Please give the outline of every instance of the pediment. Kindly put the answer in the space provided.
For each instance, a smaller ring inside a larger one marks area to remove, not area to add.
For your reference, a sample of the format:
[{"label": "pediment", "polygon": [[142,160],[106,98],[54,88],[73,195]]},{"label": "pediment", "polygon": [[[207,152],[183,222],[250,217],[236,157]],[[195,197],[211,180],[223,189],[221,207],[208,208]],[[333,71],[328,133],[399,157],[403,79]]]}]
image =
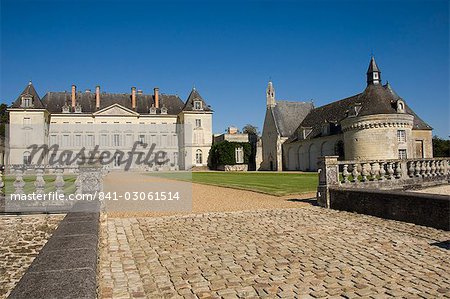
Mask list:
[{"label": "pediment", "polygon": [[104,108],[94,113],[95,116],[139,116],[139,113],[122,106],[118,104],[114,104],[112,105]]}]

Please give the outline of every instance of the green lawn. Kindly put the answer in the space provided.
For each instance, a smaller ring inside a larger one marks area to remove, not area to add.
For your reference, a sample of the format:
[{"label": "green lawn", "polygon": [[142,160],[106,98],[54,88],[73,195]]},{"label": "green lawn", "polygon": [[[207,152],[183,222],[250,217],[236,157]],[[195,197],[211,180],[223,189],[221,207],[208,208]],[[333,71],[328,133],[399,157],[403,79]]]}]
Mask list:
[{"label": "green lawn", "polygon": [[[75,192],[75,184],[76,176],[74,175],[68,175],[64,177],[65,184],[64,187],[64,194],[71,194]],[[29,194],[35,191],[34,182],[36,178],[35,176],[24,176],[23,179],[25,181],[24,192],[25,194]],[[44,179],[46,183],[44,191],[46,193],[52,192],[56,190],[54,183],[56,176],[54,175],[44,175]],[[16,177],[10,176],[4,176],[5,188],[5,194],[9,194],[14,193],[14,188],[13,184]]]},{"label": "green lawn", "polygon": [[174,179],[187,180],[197,183],[214,185],[239,189],[243,189],[279,196],[294,194],[313,192],[317,191],[318,181],[318,177],[317,173],[291,173],[285,172],[281,173],[271,172],[194,172],[190,173],[162,173],[150,174],[156,176],[161,176]]}]

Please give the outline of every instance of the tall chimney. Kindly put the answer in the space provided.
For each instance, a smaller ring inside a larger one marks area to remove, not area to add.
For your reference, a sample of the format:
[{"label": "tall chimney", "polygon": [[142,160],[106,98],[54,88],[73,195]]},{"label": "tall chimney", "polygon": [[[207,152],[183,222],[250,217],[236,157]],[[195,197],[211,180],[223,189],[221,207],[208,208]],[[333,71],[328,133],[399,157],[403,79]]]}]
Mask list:
[{"label": "tall chimney", "polygon": [[160,88],[156,87],[154,89],[154,94],[155,108],[159,108],[159,89]]},{"label": "tall chimney", "polygon": [[76,105],[76,85],[72,85],[71,96],[71,106],[74,108]]},{"label": "tall chimney", "polygon": [[136,109],[136,87],[132,87],[131,90],[131,95],[132,109]]},{"label": "tall chimney", "polygon": [[100,86],[98,86],[100,85],[96,86],[96,93],[95,97],[96,101],[96,109],[99,109],[100,107]]}]

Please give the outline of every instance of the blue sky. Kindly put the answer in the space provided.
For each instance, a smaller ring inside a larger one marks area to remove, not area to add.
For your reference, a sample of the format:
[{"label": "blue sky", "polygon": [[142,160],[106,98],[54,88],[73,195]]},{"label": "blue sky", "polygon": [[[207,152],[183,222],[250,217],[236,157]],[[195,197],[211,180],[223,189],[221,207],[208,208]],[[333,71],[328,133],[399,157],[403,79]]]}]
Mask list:
[{"label": "blue sky", "polygon": [[265,91],[268,79],[273,79],[278,99],[305,101],[313,99],[316,107],[358,93],[365,88],[365,75],[372,51],[382,72],[382,81],[388,80],[399,95],[426,121],[435,129],[434,133],[444,137],[449,136],[449,1],[347,1],[231,2],[71,1],[1,1],[1,72],[0,101],[9,103],[16,98],[31,78],[41,97],[48,91],[69,90],[72,83],[82,90],[101,85],[102,91],[127,93],[132,85],[147,92],[158,86],[163,93],[178,94],[184,101],[194,85],[214,110],[214,133],[223,132],[228,125],[242,126],[248,123],[256,125],[261,131],[265,110]]}]

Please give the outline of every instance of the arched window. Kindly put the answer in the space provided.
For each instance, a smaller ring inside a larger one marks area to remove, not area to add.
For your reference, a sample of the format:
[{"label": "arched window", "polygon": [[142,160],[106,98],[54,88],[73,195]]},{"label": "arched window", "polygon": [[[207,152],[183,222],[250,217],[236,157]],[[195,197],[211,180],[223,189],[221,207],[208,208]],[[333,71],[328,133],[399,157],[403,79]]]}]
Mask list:
[{"label": "arched window", "polygon": [[196,164],[201,164],[203,163],[202,150],[198,149],[196,151]]}]

